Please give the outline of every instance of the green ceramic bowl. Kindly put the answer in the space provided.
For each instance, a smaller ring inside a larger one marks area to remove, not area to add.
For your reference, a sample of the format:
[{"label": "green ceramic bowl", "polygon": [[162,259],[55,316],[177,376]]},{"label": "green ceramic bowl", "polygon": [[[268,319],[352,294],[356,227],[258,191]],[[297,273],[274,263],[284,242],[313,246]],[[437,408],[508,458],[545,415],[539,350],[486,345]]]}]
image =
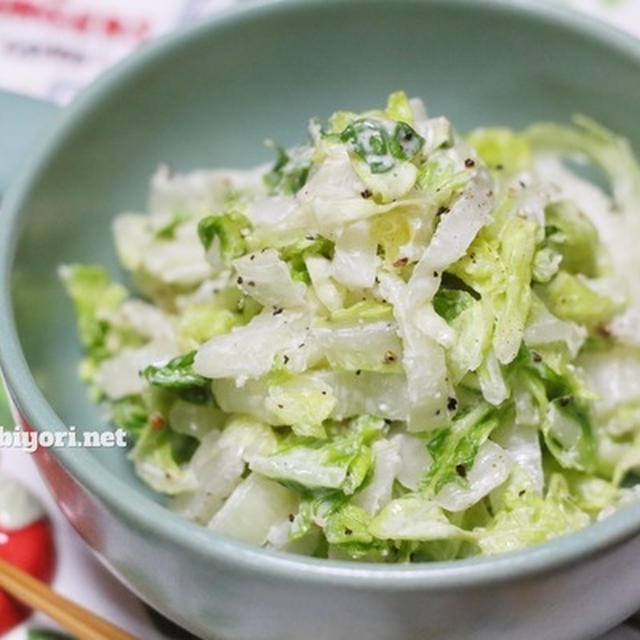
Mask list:
[{"label": "green ceramic bowl", "polygon": [[[89,261],[104,263],[117,272],[109,230],[113,212],[144,205],[148,177],[161,160],[181,169],[221,165],[250,166],[269,157],[261,142],[268,136],[287,144],[298,140],[310,115],[326,116],[337,107],[359,109],[378,104],[397,87],[425,98],[432,113],[447,113],[462,130],[479,124],[521,126],[538,119],[565,120],[578,109],[629,137],[640,150],[640,43],[599,24],[557,8],[524,1],[454,0],[286,0],[248,4],[147,47],[103,78],[60,115],[14,179],[3,204],[0,249],[0,358],[13,398],[25,422],[37,429],[63,430],[69,423],[91,429],[103,422],[75,374],[79,352],[73,314],[55,275],[60,262]],[[65,449],[39,452],[38,463],[62,510],[99,557],[134,592],[170,618],[203,637],[245,640],[438,640],[585,639],[617,623],[640,606],[640,503],[586,530],[530,550],[498,558],[405,566],[381,566],[301,558],[262,550],[211,533],[171,514],[136,480],[122,451]],[[33,137],[49,114],[46,105],[0,96],[0,178],[8,178],[24,132]]]}]

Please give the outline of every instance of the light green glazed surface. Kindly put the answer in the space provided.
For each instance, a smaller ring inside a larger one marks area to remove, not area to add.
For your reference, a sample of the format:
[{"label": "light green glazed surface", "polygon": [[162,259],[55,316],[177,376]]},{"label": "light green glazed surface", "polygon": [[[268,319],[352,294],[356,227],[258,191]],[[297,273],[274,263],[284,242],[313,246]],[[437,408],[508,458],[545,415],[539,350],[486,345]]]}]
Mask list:
[{"label": "light green glazed surface", "polygon": [[[66,423],[88,428],[105,425],[75,374],[80,352],[71,308],[55,275],[58,263],[78,261],[103,263],[120,276],[109,236],[113,212],[143,207],[149,176],[161,160],[180,170],[219,165],[248,167],[271,157],[261,142],[269,136],[286,145],[301,139],[309,115],[324,117],[337,108],[361,109],[380,103],[395,88],[423,97],[431,114],[447,114],[462,130],[481,125],[523,126],[534,120],[566,120],[578,109],[628,137],[640,150],[640,44],[625,35],[552,7],[537,9],[532,2],[473,0],[304,0],[253,3],[150,46],[103,78],[60,116],[48,138],[37,145],[4,199],[0,240],[0,361],[18,405],[34,427],[58,430]],[[406,590],[434,594],[435,602],[451,588],[467,588],[532,575],[607,547],[640,531],[640,504],[582,532],[512,556],[407,567],[329,562],[270,553],[216,536],[165,511],[135,477],[122,451],[105,449],[100,451],[62,450],[56,454],[114,521],[115,538],[98,546],[103,557],[137,591],[174,617],[202,632],[213,629],[234,638],[260,638],[244,628],[229,604],[228,616],[189,612],[189,599],[198,600],[210,582],[237,589],[234,598],[262,597],[233,579],[234,573],[277,584],[277,599],[265,610],[277,617],[278,597],[286,610],[287,591],[301,585],[321,591],[332,587],[366,589],[376,598]],[[13,170],[19,151],[16,121],[45,122],[48,109],[1,94],[0,186]],[[176,575],[193,575],[191,582],[173,587],[150,584],[153,562]],[[129,544],[128,535],[149,541],[132,556],[118,552],[118,544]]]}]

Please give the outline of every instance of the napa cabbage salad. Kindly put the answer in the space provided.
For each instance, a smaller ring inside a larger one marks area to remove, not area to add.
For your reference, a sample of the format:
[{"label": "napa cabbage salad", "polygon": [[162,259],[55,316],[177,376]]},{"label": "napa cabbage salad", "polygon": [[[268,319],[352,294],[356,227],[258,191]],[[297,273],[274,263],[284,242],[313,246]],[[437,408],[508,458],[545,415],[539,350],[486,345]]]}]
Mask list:
[{"label": "napa cabbage salad", "polygon": [[505,128],[480,128],[462,137],[445,117],[429,117],[422,102],[397,91],[383,110],[335,112],[326,123],[311,121],[307,143],[287,150],[273,145],[276,162],[245,171],[199,171],[181,174],[162,166],[152,178],[148,212],[123,212],[113,223],[116,251],[138,295],[115,283],[100,266],[73,264],[59,270],[77,312],[80,337],[87,353],[79,368],[95,399],[105,405],[112,424],[127,431],[133,444],[129,455],[141,480],[168,498],[172,510],[214,531],[266,547],[319,557],[389,562],[454,559],[517,550],[584,527],[636,497],[632,473],[640,467],[640,261],[635,243],[640,239],[640,172],[627,142],[587,117],[577,115],[571,125],[540,123],[518,132]]}]

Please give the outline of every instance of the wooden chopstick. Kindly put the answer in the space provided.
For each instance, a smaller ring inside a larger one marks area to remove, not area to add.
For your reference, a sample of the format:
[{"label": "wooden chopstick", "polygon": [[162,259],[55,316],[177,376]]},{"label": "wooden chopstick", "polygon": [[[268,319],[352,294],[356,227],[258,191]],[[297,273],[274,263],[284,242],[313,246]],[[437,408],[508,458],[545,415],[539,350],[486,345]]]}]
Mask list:
[{"label": "wooden chopstick", "polygon": [[82,640],[136,640],[135,637],[53,591],[48,585],[0,558],[0,587],[29,607],[44,613],[57,622],[67,631]]}]

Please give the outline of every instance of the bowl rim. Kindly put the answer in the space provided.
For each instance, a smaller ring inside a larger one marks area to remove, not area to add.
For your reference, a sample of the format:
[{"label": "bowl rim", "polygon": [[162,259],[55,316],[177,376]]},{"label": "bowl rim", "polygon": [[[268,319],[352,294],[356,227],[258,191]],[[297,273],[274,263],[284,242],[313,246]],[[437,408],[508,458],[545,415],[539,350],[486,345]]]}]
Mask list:
[{"label": "bowl rim", "polygon": [[[49,449],[67,471],[90,493],[98,497],[109,510],[138,531],[187,549],[190,553],[203,559],[270,577],[282,577],[310,584],[329,584],[372,590],[407,590],[438,591],[483,585],[543,572],[578,561],[585,556],[601,553],[640,532],[640,501],[587,528],[534,547],[493,557],[404,565],[392,565],[320,559],[264,549],[214,533],[171,512],[142,493],[131,489],[125,482],[94,461],[86,449]],[[12,306],[11,279],[21,210],[32,186],[45,171],[46,166],[73,131],[75,121],[80,119],[113,90],[183,43],[207,35],[211,37],[228,26],[284,11],[304,11],[310,8],[344,4],[345,0],[252,0],[217,12],[196,24],[161,37],[107,71],[60,113],[37,151],[29,159],[7,191],[2,208],[3,224],[0,235],[0,363],[11,397],[27,422],[35,428],[62,431],[67,429],[38,388],[26,362],[18,337]],[[549,23],[600,42],[632,59],[640,66],[640,40],[612,26],[571,9],[538,0],[396,0],[408,5],[429,5],[514,14],[534,23]],[[348,0],[369,5],[386,4],[385,0]]]}]

